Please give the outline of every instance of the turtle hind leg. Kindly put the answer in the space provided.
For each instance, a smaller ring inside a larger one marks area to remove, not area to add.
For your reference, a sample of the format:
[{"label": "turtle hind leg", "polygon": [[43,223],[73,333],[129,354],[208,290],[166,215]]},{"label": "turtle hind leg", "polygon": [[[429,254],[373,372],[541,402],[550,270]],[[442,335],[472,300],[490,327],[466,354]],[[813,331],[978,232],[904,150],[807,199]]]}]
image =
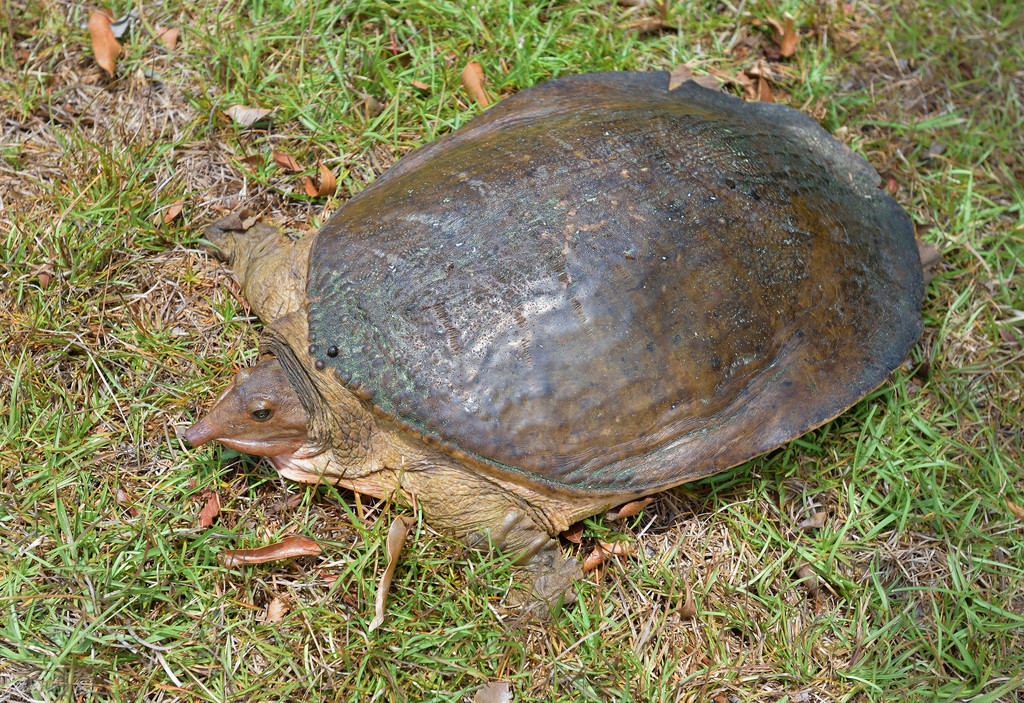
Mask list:
[{"label": "turtle hind leg", "polygon": [[262,222],[253,222],[235,213],[208,227],[204,233],[205,249],[228,265],[243,291],[245,297],[258,317],[266,324],[300,309],[305,299],[309,251],[314,237],[308,236],[298,240],[289,240],[275,227]]}]

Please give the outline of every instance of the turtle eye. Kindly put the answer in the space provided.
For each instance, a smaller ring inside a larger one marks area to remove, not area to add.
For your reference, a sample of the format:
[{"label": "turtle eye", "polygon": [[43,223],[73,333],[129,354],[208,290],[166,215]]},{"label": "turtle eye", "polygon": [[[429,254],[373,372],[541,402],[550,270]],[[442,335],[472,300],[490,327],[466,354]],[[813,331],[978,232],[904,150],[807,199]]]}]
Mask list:
[{"label": "turtle eye", "polygon": [[274,414],[274,410],[272,404],[263,399],[253,400],[248,406],[247,410],[251,418],[258,422],[264,422],[270,419]]}]

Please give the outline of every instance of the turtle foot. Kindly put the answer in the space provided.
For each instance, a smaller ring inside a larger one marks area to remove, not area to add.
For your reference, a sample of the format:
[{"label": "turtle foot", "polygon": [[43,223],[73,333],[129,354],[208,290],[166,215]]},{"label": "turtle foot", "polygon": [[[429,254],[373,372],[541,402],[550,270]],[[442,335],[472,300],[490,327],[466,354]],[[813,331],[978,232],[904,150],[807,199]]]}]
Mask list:
[{"label": "turtle foot", "polygon": [[551,539],[542,549],[538,550],[528,562],[517,568],[516,580],[520,585],[512,587],[506,602],[509,606],[523,609],[525,614],[545,619],[558,613],[563,606],[571,604],[577,600],[576,580],[583,576],[582,569],[577,559],[564,556],[557,541]]}]

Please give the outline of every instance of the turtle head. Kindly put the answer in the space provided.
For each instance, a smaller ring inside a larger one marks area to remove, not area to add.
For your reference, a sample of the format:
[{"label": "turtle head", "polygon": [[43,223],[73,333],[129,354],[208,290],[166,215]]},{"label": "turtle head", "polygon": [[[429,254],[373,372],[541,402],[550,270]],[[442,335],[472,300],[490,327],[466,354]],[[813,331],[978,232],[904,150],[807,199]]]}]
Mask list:
[{"label": "turtle head", "polygon": [[197,447],[214,440],[228,447],[250,454],[271,457],[293,454],[307,444],[307,426],[309,417],[276,357],[268,356],[253,367],[239,371],[231,385],[221,394],[210,413],[186,431],[185,438],[192,446]]}]

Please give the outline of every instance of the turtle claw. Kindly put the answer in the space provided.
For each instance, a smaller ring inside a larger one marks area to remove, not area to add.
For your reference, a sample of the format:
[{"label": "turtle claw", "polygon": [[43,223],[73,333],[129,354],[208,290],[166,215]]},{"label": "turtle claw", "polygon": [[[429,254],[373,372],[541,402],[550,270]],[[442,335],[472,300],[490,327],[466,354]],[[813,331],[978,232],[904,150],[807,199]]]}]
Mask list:
[{"label": "turtle claw", "polygon": [[550,540],[534,554],[530,561],[518,570],[517,580],[524,585],[512,589],[508,595],[507,602],[509,606],[522,608],[526,614],[544,619],[558,613],[562,606],[574,603],[578,596],[575,583],[584,574],[578,560],[564,555],[557,541]]}]

